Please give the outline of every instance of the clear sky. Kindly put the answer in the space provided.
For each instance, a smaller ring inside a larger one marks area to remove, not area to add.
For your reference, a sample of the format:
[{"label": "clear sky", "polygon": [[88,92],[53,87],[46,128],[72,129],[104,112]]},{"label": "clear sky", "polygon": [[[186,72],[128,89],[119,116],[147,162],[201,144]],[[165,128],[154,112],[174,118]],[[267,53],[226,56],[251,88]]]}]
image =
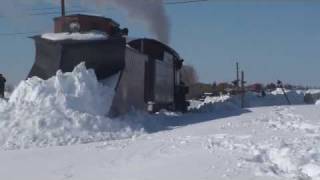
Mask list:
[{"label": "clear sky", "polygon": [[[247,81],[252,82],[274,82],[278,79],[291,83],[306,85],[320,85],[320,1],[304,0],[296,1],[274,0],[226,1],[221,0],[200,3],[172,6],[165,6],[171,22],[171,46],[177,50],[185,60],[186,63],[194,66],[198,72],[200,80],[204,82],[213,82],[232,81],[235,75],[234,70],[234,65],[237,60],[245,72]],[[17,12],[10,13],[7,17],[0,17],[0,70],[7,78],[9,82],[16,84],[21,80],[25,78],[33,63],[35,51],[32,40],[26,37],[34,33],[11,36],[1,34],[11,32],[41,32],[52,31],[53,27],[52,18],[56,15],[34,16],[23,16],[28,13],[35,13],[37,8],[53,7],[44,3],[39,3],[35,5],[25,5]],[[124,12],[102,7],[98,10],[91,8],[88,12],[102,14],[116,20],[124,27],[128,27],[132,36],[153,37],[140,22],[126,20]]]}]

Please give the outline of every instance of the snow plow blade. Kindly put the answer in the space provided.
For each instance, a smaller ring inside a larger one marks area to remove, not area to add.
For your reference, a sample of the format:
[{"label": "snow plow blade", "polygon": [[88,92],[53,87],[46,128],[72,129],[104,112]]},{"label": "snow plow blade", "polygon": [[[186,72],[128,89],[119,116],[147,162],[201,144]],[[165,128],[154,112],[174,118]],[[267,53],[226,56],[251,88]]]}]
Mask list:
[{"label": "snow plow blade", "polygon": [[37,76],[43,79],[47,79],[55,75],[58,70],[65,72],[71,72],[80,62],[85,62],[87,67],[94,70],[99,81],[104,82],[102,81],[114,75],[119,74],[117,82],[115,84],[115,94],[109,114],[112,117],[124,114],[134,110],[139,110],[152,112],[156,112],[163,108],[172,111],[179,111],[183,112],[187,110],[188,104],[186,100],[186,96],[188,89],[181,80],[180,70],[182,66],[183,61],[174,50],[158,41],[151,39],[137,39],[128,42],[126,38],[122,37],[111,37],[107,39],[95,40],[51,40],[43,38],[40,36],[35,36],[36,55],[36,59],[28,77]]}]

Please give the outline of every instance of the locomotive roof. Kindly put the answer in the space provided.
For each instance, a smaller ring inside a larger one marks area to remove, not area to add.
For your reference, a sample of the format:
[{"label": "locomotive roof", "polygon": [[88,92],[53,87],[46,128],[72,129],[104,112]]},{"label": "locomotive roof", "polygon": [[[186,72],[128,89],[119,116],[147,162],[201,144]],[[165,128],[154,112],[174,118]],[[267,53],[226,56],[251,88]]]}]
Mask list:
[{"label": "locomotive roof", "polygon": [[129,45],[133,43],[140,42],[140,41],[149,42],[156,44],[163,47],[161,48],[164,48],[164,50],[170,53],[178,59],[181,59],[180,56],[174,49],[167,45],[157,40],[148,38],[137,38],[127,43],[129,44]]},{"label": "locomotive roof", "polygon": [[56,17],[55,16],[54,21],[65,18],[79,18],[84,17],[88,18],[99,19],[101,20],[110,22],[114,24],[114,25],[119,27],[120,25],[120,24],[113,20],[114,19],[104,17],[104,16],[95,15],[91,14],[73,14],[69,15]]}]

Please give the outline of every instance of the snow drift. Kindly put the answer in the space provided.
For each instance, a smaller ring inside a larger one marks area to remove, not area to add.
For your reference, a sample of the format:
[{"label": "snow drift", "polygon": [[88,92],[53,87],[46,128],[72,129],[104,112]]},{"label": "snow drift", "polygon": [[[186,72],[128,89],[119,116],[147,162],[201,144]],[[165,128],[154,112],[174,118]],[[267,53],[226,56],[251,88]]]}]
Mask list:
[{"label": "snow drift", "polygon": [[[171,113],[160,114],[155,116],[136,113],[135,116],[123,117],[120,119],[111,119],[107,117],[113,98],[115,89],[116,81],[119,76],[118,74],[99,83],[93,70],[87,70],[83,62],[75,68],[73,72],[63,73],[60,71],[53,77],[47,80],[44,80],[34,77],[20,83],[11,95],[8,102],[0,100],[0,149],[11,149],[75,144],[127,138],[149,131],[154,132],[171,127],[175,127],[190,123],[201,122],[202,115],[196,116],[196,113],[206,113],[225,114],[225,116],[229,116],[235,112],[239,114],[243,111],[240,107],[239,97],[221,96],[223,97],[207,97],[205,101],[200,103],[193,103],[191,114],[183,115]],[[278,92],[273,92],[262,98],[250,93],[246,94],[246,106],[249,107],[279,105],[286,105],[286,101],[282,94]],[[303,104],[303,95],[295,92],[288,92],[289,99],[295,104]]]},{"label": "snow drift", "polygon": [[226,113],[232,111],[238,111],[241,109],[238,103],[234,101],[235,99],[230,97],[229,95],[222,95],[224,96],[212,97],[206,97],[204,101],[202,102],[197,103],[191,102],[191,104],[189,108],[192,112],[203,112],[201,113],[208,112],[215,112]]},{"label": "snow drift", "polygon": [[[22,148],[26,148],[34,146],[41,147],[56,145],[64,145],[80,143],[84,143],[112,139],[126,138],[140,132],[140,128],[136,127],[137,132],[133,130],[129,122],[110,119],[106,117],[112,102],[114,91],[113,84],[109,86],[106,79],[103,85],[98,82],[93,70],[87,70],[83,62],[75,68],[73,72],[67,73],[57,72],[57,75],[47,80],[44,80],[34,77],[20,83],[16,89],[12,94],[8,102],[0,101],[0,147],[5,149]],[[110,82],[112,82],[114,77],[111,77]]]},{"label": "snow drift", "polygon": [[[196,103],[192,102],[191,103],[190,109],[197,112],[217,112],[235,111],[240,109],[241,105],[241,101],[240,96],[236,96],[222,95],[224,96],[212,97],[206,97],[204,101],[200,103]],[[269,93],[264,97],[259,96],[257,93],[247,92],[244,99],[244,104],[246,108],[260,107],[265,106],[275,106],[288,105],[288,102],[283,94],[282,90],[278,89]],[[304,93],[296,91],[287,91],[286,93],[289,99],[291,104],[295,105],[304,104]]]}]

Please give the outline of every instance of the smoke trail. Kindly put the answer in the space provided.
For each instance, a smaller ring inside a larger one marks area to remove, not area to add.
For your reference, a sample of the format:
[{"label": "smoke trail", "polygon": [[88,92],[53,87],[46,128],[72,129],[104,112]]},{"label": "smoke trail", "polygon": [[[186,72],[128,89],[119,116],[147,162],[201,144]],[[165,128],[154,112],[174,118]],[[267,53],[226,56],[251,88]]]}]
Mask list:
[{"label": "smoke trail", "polygon": [[[142,20],[146,24],[148,29],[152,33],[161,41],[165,43],[169,43],[170,37],[170,24],[168,18],[166,14],[164,5],[162,0],[95,0],[95,3],[100,6],[101,5],[107,6],[110,5],[117,7],[126,11],[127,13],[127,17],[130,19]],[[92,3],[92,0],[82,0],[81,2],[84,4]]]},{"label": "smoke trail", "polygon": [[[145,23],[149,31],[155,35],[157,39],[163,42],[168,44],[170,39],[170,31],[169,33],[170,26],[168,18],[166,14],[164,5],[163,0],[79,0],[80,4],[85,7],[88,6],[95,6],[99,8],[104,7],[112,6],[124,10],[127,14],[128,19],[133,19],[141,21]],[[49,2],[55,5],[59,5],[60,0],[30,0],[26,1],[22,0],[1,0],[2,5],[0,7],[0,16],[5,14],[6,15],[13,15],[20,12],[19,7],[23,4],[35,5],[41,2]],[[72,4],[74,2],[66,0],[66,3]]]},{"label": "smoke trail", "polygon": [[150,1],[142,0],[112,0],[115,2],[126,9],[128,12],[128,17],[130,17],[144,20],[147,24],[150,31],[156,35],[159,40],[165,43],[169,43],[170,38],[169,35],[169,25],[170,27],[169,22],[167,15],[166,15],[164,6],[162,0],[148,0]]}]

